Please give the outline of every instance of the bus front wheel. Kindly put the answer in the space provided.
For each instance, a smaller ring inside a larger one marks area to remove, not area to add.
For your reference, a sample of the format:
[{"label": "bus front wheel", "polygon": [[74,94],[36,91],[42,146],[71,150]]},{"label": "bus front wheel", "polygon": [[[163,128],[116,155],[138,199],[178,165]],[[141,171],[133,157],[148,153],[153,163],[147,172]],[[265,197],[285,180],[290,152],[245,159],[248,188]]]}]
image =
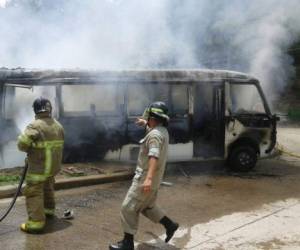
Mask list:
[{"label": "bus front wheel", "polygon": [[231,169],[235,171],[246,172],[251,170],[255,167],[257,160],[257,153],[255,149],[253,147],[244,145],[242,146],[237,146],[233,148],[228,159],[228,164]]}]

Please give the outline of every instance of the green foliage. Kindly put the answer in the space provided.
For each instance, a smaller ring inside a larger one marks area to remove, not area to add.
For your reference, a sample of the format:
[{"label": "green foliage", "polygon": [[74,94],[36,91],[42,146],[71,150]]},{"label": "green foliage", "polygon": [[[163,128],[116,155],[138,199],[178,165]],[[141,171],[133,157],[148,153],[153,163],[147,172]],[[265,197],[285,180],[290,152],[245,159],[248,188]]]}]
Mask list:
[{"label": "green foliage", "polygon": [[20,176],[16,175],[7,175],[1,174],[0,177],[0,185],[12,184],[18,182],[20,180]]},{"label": "green foliage", "polygon": [[288,117],[292,120],[300,121],[300,109],[289,109],[288,113]]}]

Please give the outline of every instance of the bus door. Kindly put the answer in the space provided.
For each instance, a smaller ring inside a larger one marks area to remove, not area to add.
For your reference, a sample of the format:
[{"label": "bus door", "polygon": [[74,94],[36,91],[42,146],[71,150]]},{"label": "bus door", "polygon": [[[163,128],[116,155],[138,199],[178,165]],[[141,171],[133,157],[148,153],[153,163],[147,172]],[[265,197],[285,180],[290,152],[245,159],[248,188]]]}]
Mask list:
[{"label": "bus door", "polygon": [[193,123],[194,157],[208,158],[215,157],[223,157],[224,151],[224,95],[223,84],[220,82],[204,82],[202,83],[197,83],[194,87],[194,106]]}]

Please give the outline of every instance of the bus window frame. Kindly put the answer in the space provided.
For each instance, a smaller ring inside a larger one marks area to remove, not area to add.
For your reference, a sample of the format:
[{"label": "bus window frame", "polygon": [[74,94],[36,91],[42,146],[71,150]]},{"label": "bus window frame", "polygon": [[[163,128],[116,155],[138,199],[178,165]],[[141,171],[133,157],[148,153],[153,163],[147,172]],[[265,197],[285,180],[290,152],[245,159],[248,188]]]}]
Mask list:
[{"label": "bus window frame", "polygon": [[[56,107],[52,110],[56,110],[52,114],[54,118],[58,118],[60,114],[60,111],[58,105],[58,97],[56,89],[57,89],[57,85],[55,84],[42,85],[40,84],[30,84],[24,85],[26,84],[20,84],[4,83],[2,89],[2,94],[1,111],[2,119],[7,120],[13,120],[13,118],[11,118],[7,117],[6,106],[7,108],[7,88],[12,88],[13,90],[13,98],[16,98],[16,89],[20,88],[22,89],[26,89],[29,91],[34,92],[34,88],[40,87],[47,88],[45,87],[54,88],[55,97],[54,98],[54,104],[52,100],[52,105]],[[32,102],[34,101],[33,99]]]},{"label": "bus window frame", "polygon": [[[257,80],[240,80],[242,79],[237,80],[233,80],[231,79],[230,81],[226,80],[224,81],[229,83],[229,87],[231,85],[253,85],[255,86],[262,101],[263,107],[264,105],[265,113],[267,116],[271,116],[271,110],[270,110],[268,102],[260,84]],[[226,94],[227,96],[227,93]]]},{"label": "bus window frame", "polygon": [[[180,118],[181,117],[186,117],[190,112],[190,99],[191,91],[190,89],[192,85],[191,82],[186,81],[186,82],[161,81],[160,81],[158,82],[128,82],[127,84],[126,99],[126,103],[127,111],[126,113],[129,119],[130,118],[141,117],[143,113],[142,111],[140,114],[134,113],[133,115],[132,113],[129,109],[129,90],[130,92],[129,86],[133,84],[141,85],[145,85],[146,84],[151,86],[156,87],[155,85],[167,85],[168,89],[167,90],[167,101],[163,100],[166,104],[168,106],[169,112],[170,117]],[[172,98],[172,94],[173,86],[177,85],[186,87],[186,108],[184,112],[176,113],[174,107],[175,106]],[[156,93],[154,91],[152,98],[151,96],[149,105],[154,101],[160,101],[162,100],[157,100],[154,98]],[[145,106],[143,110],[144,112],[144,109],[148,106]]]},{"label": "bus window frame", "polygon": [[[190,90],[191,84],[188,82],[180,82],[178,83],[174,82],[172,83],[168,83],[169,87],[169,95],[168,99],[169,103],[169,113],[170,117],[177,117],[175,118],[186,117],[190,112],[190,93],[191,95],[189,88]],[[186,103],[186,109],[183,111],[185,112],[176,112],[175,108],[174,107],[174,101],[172,97],[172,91],[174,87],[175,86],[182,86],[186,87],[185,99]]]},{"label": "bus window frame", "polygon": [[[122,82],[112,82],[112,83],[108,81],[109,82],[98,82],[94,83],[90,82],[84,83],[80,82],[73,84],[68,84],[62,83],[57,86],[56,91],[57,89],[57,95],[59,104],[59,111],[60,117],[67,118],[72,118],[89,117],[93,116],[93,115],[90,110],[84,111],[65,111],[64,109],[63,92],[62,87],[65,86],[91,86],[96,85],[94,86],[107,85],[111,85],[115,86],[116,93],[115,95],[116,109],[113,111],[101,111],[95,112],[94,116],[97,117],[116,117],[122,115],[125,101],[125,95],[124,90],[125,92]],[[123,98],[121,99],[123,100],[118,100],[119,97]]]}]

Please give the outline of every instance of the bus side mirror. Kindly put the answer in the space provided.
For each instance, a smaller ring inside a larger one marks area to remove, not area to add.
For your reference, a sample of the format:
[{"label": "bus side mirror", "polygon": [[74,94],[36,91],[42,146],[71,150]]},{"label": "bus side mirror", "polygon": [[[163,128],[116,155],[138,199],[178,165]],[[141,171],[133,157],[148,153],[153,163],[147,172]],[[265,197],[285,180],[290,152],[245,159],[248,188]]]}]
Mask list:
[{"label": "bus side mirror", "polygon": [[278,123],[280,121],[280,117],[275,114],[273,117]]},{"label": "bus side mirror", "polygon": [[225,122],[227,123],[236,121],[234,120],[236,119],[232,116],[225,116]]}]

